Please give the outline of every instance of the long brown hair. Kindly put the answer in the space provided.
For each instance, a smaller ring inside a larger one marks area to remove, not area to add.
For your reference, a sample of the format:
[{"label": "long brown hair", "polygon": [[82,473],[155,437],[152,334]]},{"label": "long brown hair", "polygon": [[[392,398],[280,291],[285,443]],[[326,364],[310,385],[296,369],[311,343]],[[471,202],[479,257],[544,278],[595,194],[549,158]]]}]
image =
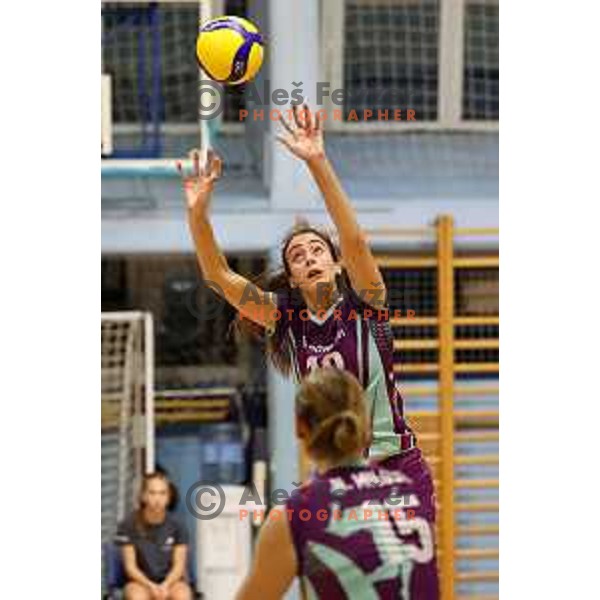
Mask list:
[{"label": "long brown hair", "polygon": [[308,430],[307,450],[313,458],[340,461],[358,454],[368,445],[368,422],[363,388],[355,377],[348,372],[331,368],[314,369],[302,382],[297,392],[295,404],[296,416],[304,422]]},{"label": "long brown hair", "polygon": [[145,504],[143,497],[147,490],[149,482],[155,479],[158,479],[165,482],[168,488],[169,500],[167,504],[167,510],[172,502],[173,498],[174,489],[173,485],[164,472],[160,471],[157,471],[148,473],[143,476],[138,497],[137,508],[134,514],[134,522],[136,530],[140,533],[145,534],[147,531],[147,524],[144,515]]},{"label": "long brown hair", "polygon": [[[323,228],[313,225],[305,220],[297,220],[293,227],[287,232],[280,245],[280,267],[273,271],[264,273],[253,282],[264,291],[273,292],[286,298],[286,303],[300,310],[307,307],[299,290],[291,287],[289,279],[290,271],[286,258],[286,252],[293,238],[303,233],[313,233],[324,241],[328,248],[334,261],[339,261],[340,253],[337,245],[330,234]],[[291,351],[287,341],[284,336],[277,335],[276,331],[265,332],[263,327],[255,323],[238,312],[235,323],[239,332],[255,339],[264,340],[266,345],[266,352],[273,365],[284,375],[289,375],[292,369],[292,360]],[[351,289],[347,274],[342,267],[340,274],[336,276],[336,287],[342,294]]]}]

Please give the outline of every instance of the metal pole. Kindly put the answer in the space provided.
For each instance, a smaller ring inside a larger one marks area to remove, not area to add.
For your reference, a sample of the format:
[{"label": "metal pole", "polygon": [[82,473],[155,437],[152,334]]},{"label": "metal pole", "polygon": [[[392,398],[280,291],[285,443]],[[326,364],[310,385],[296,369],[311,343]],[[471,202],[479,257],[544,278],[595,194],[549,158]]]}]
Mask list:
[{"label": "metal pole", "polygon": [[448,128],[456,127],[462,120],[462,95],[464,58],[463,51],[465,0],[441,0],[440,5],[439,63],[438,110],[440,124]]},{"label": "metal pole", "polygon": [[[268,371],[268,389],[267,393],[268,415],[269,488],[271,492],[277,489],[283,489],[290,493],[297,488],[292,482],[299,482],[298,453],[298,446],[295,433],[295,411],[294,406],[295,386],[292,380],[279,374],[273,366],[269,364]],[[298,583],[297,579],[284,599],[289,600],[296,600],[300,599]]]},{"label": "metal pole", "polygon": [[[315,103],[316,88],[320,72],[319,51],[320,47],[319,4],[318,0],[269,0],[269,13],[271,28],[268,45],[271,85],[271,90],[285,89],[290,97],[294,90],[301,90],[302,96],[310,102],[311,108],[318,109]],[[282,148],[280,143],[276,141],[275,136],[281,129],[281,125],[275,122],[269,122],[270,132],[267,156],[269,172],[271,204],[273,210],[287,210],[292,211],[305,210],[310,206],[311,200],[318,196],[314,185],[303,164]],[[288,109],[272,104],[269,109]]]},{"label": "metal pole", "polygon": [[[314,109],[316,86],[320,73],[319,0],[268,0],[269,20],[270,29],[267,33],[271,90],[284,89],[291,95],[297,82]],[[298,453],[295,432],[294,395],[295,387],[292,380],[283,378],[270,366],[268,377],[268,393],[271,490],[281,488],[290,491],[295,488],[291,482],[299,482]],[[267,138],[265,158],[267,166],[266,179],[269,183],[271,211],[288,214],[290,226],[297,211],[306,210],[317,195],[304,166],[281,147],[274,137],[281,125],[269,121],[270,134]],[[285,599],[294,600],[300,597],[297,580]],[[271,257],[272,262],[280,259],[274,251]],[[283,108],[272,104],[268,109]]]},{"label": "metal pole", "polygon": [[[212,146],[211,133],[209,126],[209,121],[206,119],[199,119],[200,149],[202,153],[202,160],[205,160],[207,150]],[[212,9],[211,2],[201,1],[199,7],[199,14],[200,26],[212,18]],[[209,78],[202,69],[199,69],[199,87],[198,91],[199,95],[199,104],[202,100],[202,87],[200,86],[200,82]]]},{"label": "metal pole", "polygon": [[145,377],[145,404],[146,426],[146,461],[145,469],[146,473],[154,471],[155,465],[155,423],[154,382],[154,336],[153,319],[151,313],[146,313],[144,320],[144,357],[145,363],[144,367]]}]

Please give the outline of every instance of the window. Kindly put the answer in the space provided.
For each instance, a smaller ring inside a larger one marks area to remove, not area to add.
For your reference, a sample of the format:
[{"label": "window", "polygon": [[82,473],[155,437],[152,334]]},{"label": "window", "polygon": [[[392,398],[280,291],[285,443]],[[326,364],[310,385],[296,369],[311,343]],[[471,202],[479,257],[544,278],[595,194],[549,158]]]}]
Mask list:
[{"label": "window", "polygon": [[463,93],[463,118],[469,120],[497,120],[499,116],[499,32],[498,5],[487,2],[470,2],[466,5],[465,22],[464,68]]},{"label": "window", "polygon": [[364,109],[378,110],[415,109],[417,120],[435,120],[437,115],[438,58],[438,0],[426,0],[422,2],[393,1],[379,2],[352,0],[346,3],[345,12],[344,65],[344,87],[346,94],[344,109],[345,119],[352,108],[361,114]]},{"label": "window", "polygon": [[[323,73],[332,90],[344,89],[343,122],[330,119],[327,126],[335,131],[352,127],[354,131],[393,131],[406,126],[428,131],[438,128],[480,131],[496,130],[499,111],[498,0],[464,0],[463,4],[447,0],[321,0]],[[377,118],[377,110],[390,111],[414,109],[416,121],[407,123],[406,113],[400,120],[388,117],[387,123],[378,123],[386,117]],[[331,111],[340,108],[330,97],[327,108]],[[364,117],[367,109],[374,112]],[[349,121],[359,121],[359,126]]]}]

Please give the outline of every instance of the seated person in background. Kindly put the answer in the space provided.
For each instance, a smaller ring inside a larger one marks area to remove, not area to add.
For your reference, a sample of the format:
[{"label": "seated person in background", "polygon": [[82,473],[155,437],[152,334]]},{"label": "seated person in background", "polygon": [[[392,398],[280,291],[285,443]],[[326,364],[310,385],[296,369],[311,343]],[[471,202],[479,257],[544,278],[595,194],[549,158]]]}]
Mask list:
[{"label": "seated person in background", "polygon": [[139,500],[139,508],[128,518],[119,524],[115,541],[122,549],[124,568],[128,582],[124,591],[124,599],[129,600],[191,600],[192,594],[190,587],[185,580],[188,545],[187,531],[167,509],[171,502],[172,486],[164,473],[155,472],[144,476]]}]

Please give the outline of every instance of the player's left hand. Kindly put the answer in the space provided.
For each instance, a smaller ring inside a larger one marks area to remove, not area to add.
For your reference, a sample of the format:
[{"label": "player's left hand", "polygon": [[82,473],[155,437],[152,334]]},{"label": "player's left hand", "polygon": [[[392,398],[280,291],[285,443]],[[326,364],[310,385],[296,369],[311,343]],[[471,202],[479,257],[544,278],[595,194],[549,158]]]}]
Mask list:
[{"label": "player's left hand", "polygon": [[296,156],[308,162],[325,157],[322,128],[322,125],[318,116],[313,114],[305,103],[304,105],[293,105],[292,110],[293,121],[287,122],[284,115],[280,120],[286,132],[276,137],[282,143]]},{"label": "player's left hand", "polygon": [[204,167],[200,167],[200,154],[198,150],[193,150],[191,153],[193,167],[193,171],[191,175],[185,174],[182,163],[178,161],[176,166],[181,176],[183,188],[187,203],[188,212],[192,218],[199,213],[206,213],[208,210],[212,190],[216,181],[220,178],[222,170],[222,159],[210,148],[207,153],[206,163]]}]

